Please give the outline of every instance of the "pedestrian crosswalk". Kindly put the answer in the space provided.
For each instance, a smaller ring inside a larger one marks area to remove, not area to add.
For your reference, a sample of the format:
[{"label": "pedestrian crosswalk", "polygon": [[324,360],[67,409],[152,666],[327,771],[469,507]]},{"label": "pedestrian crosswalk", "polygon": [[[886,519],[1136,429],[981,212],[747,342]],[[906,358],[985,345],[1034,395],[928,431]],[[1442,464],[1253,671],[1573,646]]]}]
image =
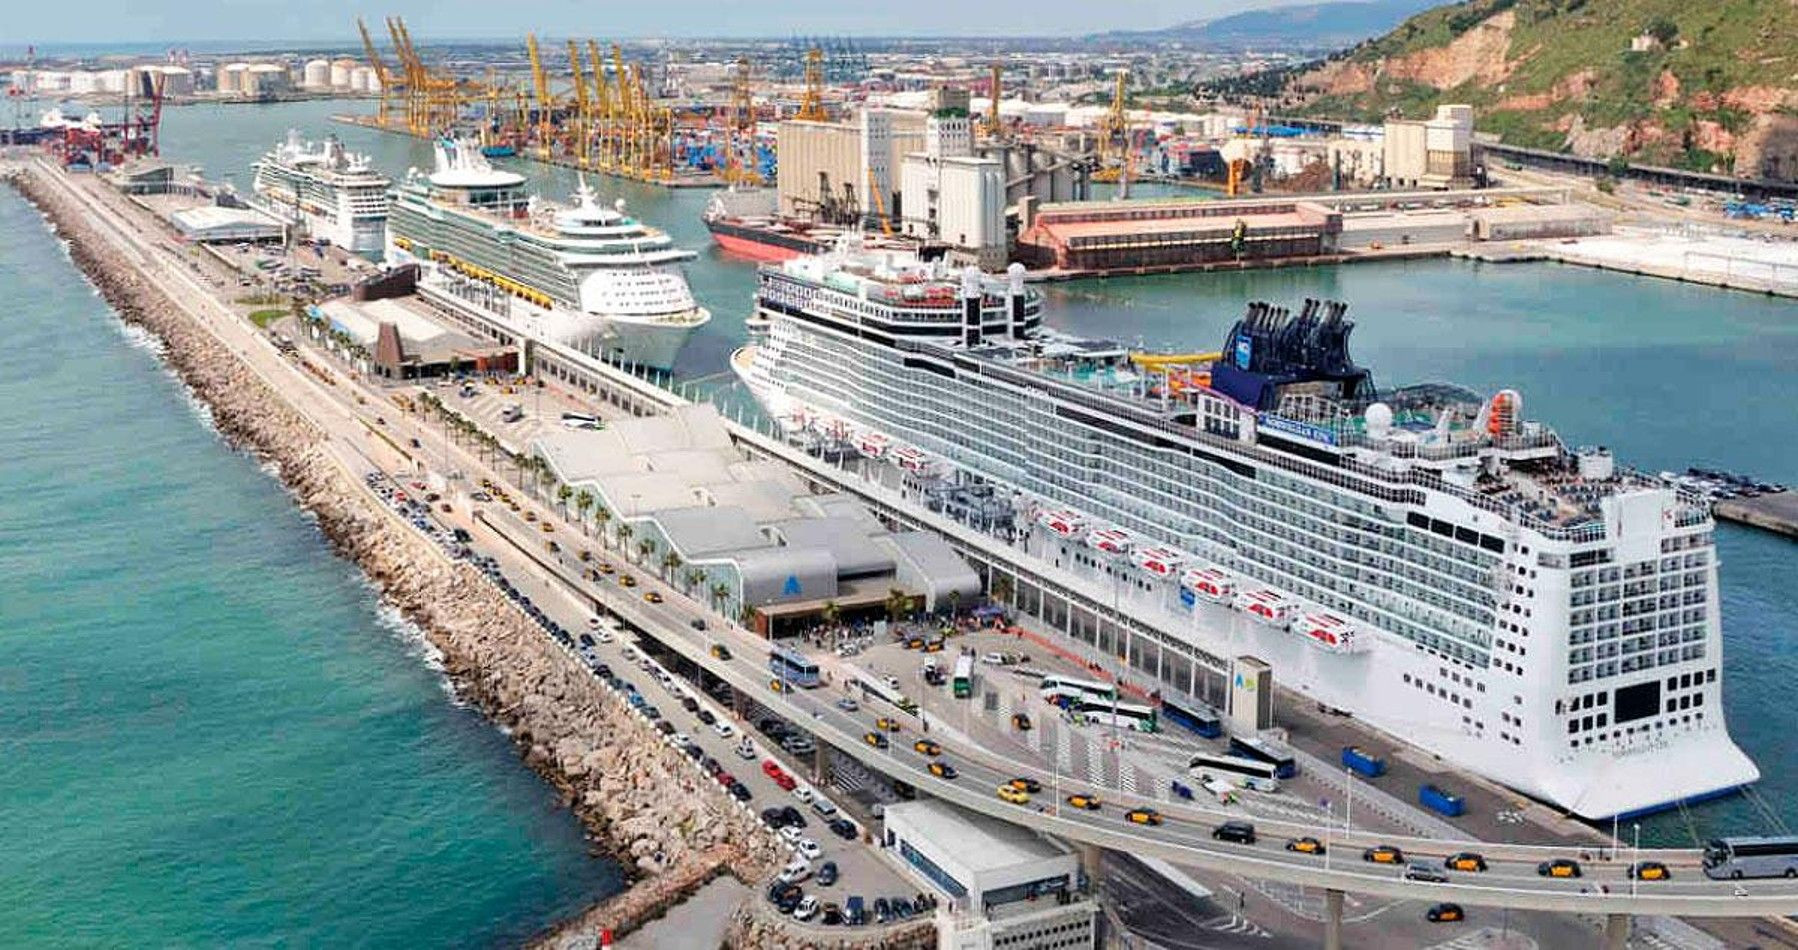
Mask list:
[{"label": "pedestrian crosswalk", "polygon": [[1448,941],[1431,945],[1431,950],[1489,950],[1501,947],[1505,950],[1531,950],[1538,946],[1535,940],[1514,930],[1506,933],[1497,928],[1488,927],[1470,931]]},{"label": "pedestrian crosswalk", "polygon": [[1208,919],[1199,923],[1198,928],[1209,932],[1234,934],[1265,939],[1272,939],[1272,933],[1248,918],[1240,915],[1229,915]]}]

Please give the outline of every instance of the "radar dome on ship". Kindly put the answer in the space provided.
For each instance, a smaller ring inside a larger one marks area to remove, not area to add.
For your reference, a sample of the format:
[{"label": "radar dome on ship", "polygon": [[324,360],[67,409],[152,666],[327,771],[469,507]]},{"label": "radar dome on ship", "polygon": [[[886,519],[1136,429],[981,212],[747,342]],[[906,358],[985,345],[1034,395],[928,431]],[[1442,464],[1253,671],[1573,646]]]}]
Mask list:
[{"label": "radar dome on ship", "polygon": [[1385,439],[1390,433],[1393,420],[1393,414],[1391,408],[1383,402],[1376,402],[1367,407],[1365,414],[1366,431],[1369,438],[1377,441]]}]

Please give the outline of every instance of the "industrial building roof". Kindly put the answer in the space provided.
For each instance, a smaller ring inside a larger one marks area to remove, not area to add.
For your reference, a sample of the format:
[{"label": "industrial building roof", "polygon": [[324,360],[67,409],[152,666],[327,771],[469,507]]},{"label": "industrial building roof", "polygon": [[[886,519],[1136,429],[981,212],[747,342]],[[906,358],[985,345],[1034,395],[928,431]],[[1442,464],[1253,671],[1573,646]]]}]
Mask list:
[{"label": "industrial building roof", "polygon": [[282,226],[272,218],[254,210],[231,208],[213,205],[204,205],[175,211],[170,214],[171,221],[183,235],[197,241],[273,240],[282,236]]},{"label": "industrial building roof", "polygon": [[886,805],[883,810],[885,822],[897,819],[915,830],[918,835],[943,847],[975,872],[1004,870],[1018,866],[1065,857],[1069,853],[1026,827],[955,807],[941,801],[919,800]]},{"label": "industrial building roof", "polygon": [[787,544],[796,547],[818,547],[829,551],[838,566],[839,574],[846,576],[858,576],[892,572],[896,563],[891,552],[876,542],[864,523],[854,518],[825,517],[821,518],[798,518],[779,522],[770,526]]},{"label": "industrial building roof", "polygon": [[685,557],[692,559],[742,549],[752,549],[772,546],[773,542],[764,536],[757,521],[742,509],[724,506],[697,506],[683,509],[664,510],[656,513],[656,520],[662,530]]}]

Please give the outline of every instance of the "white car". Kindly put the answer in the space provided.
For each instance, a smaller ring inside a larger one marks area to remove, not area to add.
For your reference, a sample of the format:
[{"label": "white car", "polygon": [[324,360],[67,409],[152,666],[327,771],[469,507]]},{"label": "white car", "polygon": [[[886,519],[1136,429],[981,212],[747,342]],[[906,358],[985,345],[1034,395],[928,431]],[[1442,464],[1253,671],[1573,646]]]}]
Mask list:
[{"label": "white car", "polygon": [[634,662],[638,659],[638,655],[635,649],[629,646],[623,647],[622,655],[625,661],[630,662]]},{"label": "white car", "polygon": [[1006,661],[1004,656],[998,653],[989,652],[983,656],[981,662],[990,665],[1005,665]]},{"label": "white car", "polygon": [[612,642],[614,638],[610,632],[602,628],[595,630],[593,634],[594,639],[598,642],[608,644]]},{"label": "white car", "polygon": [[672,745],[677,748],[683,748],[692,744],[693,741],[689,735],[677,732],[669,736],[669,740]]},{"label": "white car", "polygon": [[[816,842],[808,838],[800,838],[796,844],[797,851],[809,859],[815,860],[822,855],[822,849]],[[785,830],[796,830],[789,827]]]},{"label": "white car", "polygon": [[808,804],[812,802],[814,798],[814,793],[809,787],[803,786],[797,786],[791,794],[803,804]]},{"label": "white car", "polygon": [[796,919],[802,921],[807,921],[816,916],[821,908],[817,896],[806,895],[794,909],[793,914]]},{"label": "white car", "polygon": [[[782,840],[797,847],[804,839],[802,833],[799,829],[790,825],[786,825],[781,828],[778,833]],[[803,855],[803,848],[801,852]]]},{"label": "white car", "polygon": [[728,722],[719,719],[713,726],[714,731],[722,738],[730,738],[735,732],[734,727]]},{"label": "white car", "polygon": [[802,883],[811,877],[811,871],[808,865],[802,864],[788,865],[777,878],[781,883],[792,884]]},{"label": "white car", "polygon": [[758,754],[753,744],[746,740],[737,746],[735,751],[738,756],[746,760],[752,760],[757,758]]}]

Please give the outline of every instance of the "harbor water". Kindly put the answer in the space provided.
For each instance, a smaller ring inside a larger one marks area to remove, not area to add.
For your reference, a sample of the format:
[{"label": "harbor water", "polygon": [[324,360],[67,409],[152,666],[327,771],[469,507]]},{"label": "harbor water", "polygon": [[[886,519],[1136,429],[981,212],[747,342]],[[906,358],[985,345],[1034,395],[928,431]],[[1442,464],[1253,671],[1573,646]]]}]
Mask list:
[{"label": "harbor water", "polygon": [[9,841],[0,852],[0,943],[9,946],[513,946],[622,885],[617,866],[591,853],[581,826],[484,717],[455,703],[422,638],[386,610],[354,565],[335,556],[318,529],[255,459],[230,450],[156,356],[152,338],[121,323],[86,283],[35,211],[10,190],[0,190],[0,287],[8,345],[0,350],[0,431],[10,448],[0,479],[0,803]]},{"label": "harbor water", "polygon": [[[174,415],[156,423],[188,456],[152,488],[129,487],[157,467],[104,464],[116,421],[101,407],[115,401],[135,428],[158,403],[112,382],[86,403],[50,387],[12,395],[4,417],[94,444],[92,457],[69,450],[14,493],[3,530],[15,536],[44,488],[95,480],[108,501],[72,500],[30,558],[37,572],[65,571],[90,584],[97,565],[57,546],[127,536],[171,547],[193,533],[273,532],[288,541],[199,545],[191,567],[160,551],[158,576],[104,584],[106,589],[155,591],[166,575],[214,592],[205,609],[241,611],[208,634],[121,635],[109,618],[124,606],[114,599],[57,609],[87,617],[8,623],[0,643],[70,627],[90,630],[91,640],[45,648],[31,676],[53,678],[47,695],[9,704],[51,722],[41,706],[74,705],[90,718],[87,752],[60,765],[68,782],[81,761],[81,796],[59,792],[87,821],[35,853],[133,839],[134,789],[161,787],[142,773],[140,758],[167,770],[130,735],[150,713],[119,699],[77,701],[60,685],[87,668],[180,672],[198,688],[236,694],[245,670],[299,706],[289,716],[356,736],[316,750],[303,776],[315,795],[282,795],[282,821],[307,843],[302,856],[281,850],[278,836],[214,842],[211,860],[288,883],[330,880],[310,901],[263,908],[265,930],[311,942],[366,920],[350,914],[431,908],[418,923],[426,942],[476,942],[544,920],[604,885],[605,874],[580,857],[574,829],[492,733],[435,692],[436,679],[403,636],[384,629],[347,566],[330,559],[271,482],[200,430],[147,358],[122,343],[111,320],[78,288],[86,309],[62,315],[53,345],[107,367],[73,378],[88,382],[136,372]],[[1604,443],[1626,461],[1648,470],[1706,464],[1798,483],[1798,440],[1788,393],[1798,392],[1798,311],[1791,302],[1551,264],[1491,265],[1435,260],[1311,269],[1105,280],[1048,286],[1050,323],[1174,351],[1214,350],[1248,298],[1295,304],[1308,295],[1346,300],[1359,323],[1352,350],[1383,385],[1440,380],[1521,391],[1529,415],[1552,423],[1571,444]],[[1684,844],[1718,832],[1768,831],[1798,820],[1798,733],[1787,697],[1798,676],[1798,591],[1789,582],[1798,549],[1783,539],[1720,524],[1727,711],[1734,737],[1764,770],[1757,797],[1721,800],[1644,820],[1642,843]],[[363,104],[312,102],[261,106],[205,106],[168,109],[163,129],[164,154],[250,188],[250,163],[293,127],[314,138],[333,132],[391,176],[431,164],[426,143],[330,122],[328,116]],[[726,355],[743,340],[755,268],[715,251],[699,218],[709,192],[661,189],[596,176],[592,185],[700,254],[687,270],[696,295],[716,315],[681,354],[676,376],[727,387]],[[212,771],[210,820],[247,835],[262,812],[264,772],[212,727],[164,730],[182,758]],[[115,907],[88,892],[122,887],[119,869],[40,859],[0,877],[31,882],[33,900]],[[324,857],[333,838],[352,858],[431,873],[381,888],[351,887]],[[517,161],[555,199],[573,189],[574,171]],[[205,916],[166,921],[158,942],[206,941]],[[261,702],[235,725],[263,747],[276,703]],[[228,871],[212,866],[193,872],[223,892],[194,899],[199,908],[231,899]],[[302,615],[307,632],[284,632],[298,618],[267,603],[337,604]],[[372,706],[400,737],[359,735]],[[224,491],[233,501],[184,510],[159,496],[212,499]],[[45,905],[10,899],[0,915],[26,913],[49,919]],[[144,883],[132,910],[159,910],[158,889]],[[281,566],[272,591],[269,550],[304,549]],[[136,452],[156,454],[159,441],[130,429]],[[254,895],[280,904],[288,889],[273,884]],[[391,837],[353,849],[347,843],[378,832]],[[442,773],[419,785],[423,757]],[[471,858],[477,832],[492,853]],[[256,514],[237,521],[239,495]],[[103,341],[77,350],[68,337]],[[185,841],[171,830],[163,848]]]}]

